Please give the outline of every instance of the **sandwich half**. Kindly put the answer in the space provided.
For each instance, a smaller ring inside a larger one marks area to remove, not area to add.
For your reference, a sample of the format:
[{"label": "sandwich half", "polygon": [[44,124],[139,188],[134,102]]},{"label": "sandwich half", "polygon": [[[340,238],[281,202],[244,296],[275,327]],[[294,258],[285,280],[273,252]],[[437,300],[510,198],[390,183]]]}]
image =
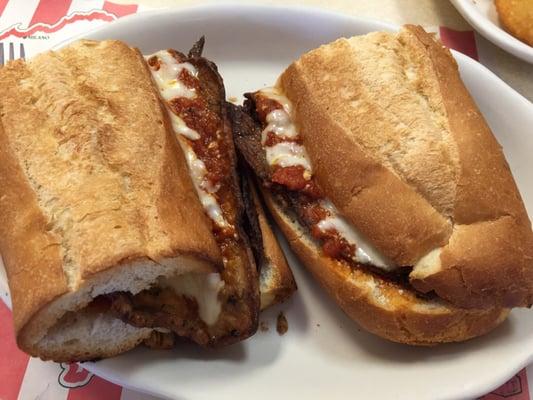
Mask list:
[{"label": "sandwich half", "polygon": [[511,307],[530,306],[533,298],[533,235],[530,221],[507,163],[500,147],[463,84],[453,57],[435,38],[419,27],[407,25],[398,33],[379,32],[336,41],[305,54],[282,73],[275,87],[248,94],[244,108],[234,110],[236,146],[260,181],[267,204],[296,254],[347,314],[369,331],[393,341],[421,345],[464,340],[486,333],[502,322]]},{"label": "sandwich half", "polygon": [[[138,51],[119,41],[80,41],[59,51],[41,54],[29,61],[17,60],[0,69],[0,248],[9,281],[17,341],[21,349],[34,356],[57,361],[80,361],[112,356],[144,342],[152,346],[166,346],[179,336],[203,346],[226,345],[246,338],[255,332],[260,304],[259,275],[243,224],[245,214],[237,177],[230,122],[227,116],[222,82],[214,66],[200,56],[199,48],[183,61],[179,52],[169,51],[160,53],[186,63],[191,72],[189,88],[205,107],[211,128],[196,129],[203,144],[191,152],[176,135],[176,127],[181,117],[172,113],[150,64]],[[200,150],[213,146],[208,129],[218,132],[219,153],[202,167]],[[177,75],[169,93],[181,93]]]}]

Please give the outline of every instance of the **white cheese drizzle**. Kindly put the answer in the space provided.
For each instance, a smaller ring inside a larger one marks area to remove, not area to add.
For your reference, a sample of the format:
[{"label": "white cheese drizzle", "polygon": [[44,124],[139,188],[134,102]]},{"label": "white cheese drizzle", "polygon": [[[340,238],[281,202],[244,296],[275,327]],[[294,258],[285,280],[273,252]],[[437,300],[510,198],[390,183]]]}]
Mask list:
[{"label": "white cheese drizzle", "polygon": [[197,76],[197,72],[194,66],[189,63],[180,63],[166,50],[162,50],[144,58],[149,59],[155,56],[159,59],[159,69],[151,68],[152,74],[160,90],[162,97],[166,100],[170,100],[176,97],[194,98],[196,94],[194,89],[189,88],[182,83],[178,78],[183,69],[185,69],[192,75],[196,77]]},{"label": "white cheese drizzle", "polygon": [[353,260],[362,264],[370,264],[388,271],[396,268],[396,266],[376,249],[372,244],[368,242],[360,232],[356,229],[344,218],[340,214],[331,201],[327,200],[323,200],[320,205],[327,210],[330,215],[318,223],[317,226],[322,232],[326,232],[332,229],[336,230],[341,237],[356,248]]},{"label": "white cheese drizzle", "polygon": [[291,115],[292,111],[292,104],[288,99],[278,88],[274,87],[268,87],[260,90],[260,93],[271,99],[276,101],[281,104],[283,108],[288,115]]},{"label": "white cheese drizzle", "polygon": [[282,167],[286,167],[300,165],[307,171],[311,172],[311,167],[306,153],[304,147],[294,142],[282,142],[269,147],[265,147],[266,153],[266,158],[269,165],[278,165]]},{"label": "white cheese drizzle", "polygon": [[189,128],[182,118],[175,114],[167,104],[174,98],[187,98],[191,99],[196,97],[196,91],[183,84],[179,79],[180,74],[185,68],[192,76],[197,77],[197,69],[191,64],[186,62],[180,63],[166,50],[161,50],[144,58],[148,60],[154,56],[158,58],[159,64],[159,69],[149,66],[154,80],[158,87],[162,97],[167,102],[166,106],[169,114],[173,130],[185,155],[190,174],[196,191],[200,201],[208,217],[218,226],[223,228],[229,226],[223,215],[221,208],[217,200],[213,194],[218,191],[219,186],[214,186],[207,178],[207,170],[204,162],[198,158],[192,147],[185,138],[192,141],[200,139],[200,135],[196,130]]},{"label": "white cheese drizzle", "polygon": [[196,131],[188,127],[182,119],[176,115],[169,109],[168,111],[170,116],[171,121],[174,132],[184,136],[191,140],[197,140],[200,138],[200,134]]},{"label": "white cheese drizzle", "polygon": [[[290,116],[292,108],[290,101],[275,88],[265,88],[258,92],[264,96],[274,100],[281,104],[283,108],[274,110],[267,114],[266,119],[267,125],[262,132],[262,143],[264,146],[270,131],[278,137],[285,139],[294,139],[298,137],[298,131]],[[304,147],[298,143],[288,141],[269,146],[265,146],[267,162],[271,166],[278,165],[282,167],[297,166],[302,166],[309,173],[305,175],[310,176],[312,170]]]},{"label": "white cheese drizzle", "polygon": [[273,132],[276,136],[286,138],[295,138],[299,135],[295,127],[290,118],[289,114],[283,109],[278,109],[271,112],[266,116],[266,120],[268,124],[262,133],[262,143],[264,144],[267,138],[267,132]]},{"label": "white cheese drizzle", "polygon": [[212,325],[216,323],[220,315],[222,306],[218,296],[219,292],[224,286],[224,282],[221,278],[219,273],[199,274],[189,273],[170,278],[159,278],[159,285],[162,287],[168,287],[173,289],[177,294],[187,296],[195,299],[198,305],[199,317],[208,325]]},{"label": "white cheese drizzle", "polygon": [[219,226],[223,227],[227,225],[227,223],[224,218],[219,204],[213,195],[219,188],[214,186],[206,179],[207,170],[204,162],[198,158],[190,145],[184,140],[179,140],[180,146],[181,146],[186,158],[192,180],[203,207],[208,216]]}]

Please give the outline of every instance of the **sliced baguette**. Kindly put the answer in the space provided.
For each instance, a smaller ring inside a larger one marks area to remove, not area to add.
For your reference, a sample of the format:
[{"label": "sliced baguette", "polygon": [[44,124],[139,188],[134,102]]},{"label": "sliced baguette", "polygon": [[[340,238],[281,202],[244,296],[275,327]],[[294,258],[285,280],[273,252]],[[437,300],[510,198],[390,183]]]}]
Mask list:
[{"label": "sliced baguette", "polygon": [[278,85],[293,104],[295,117],[319,185],[344,216],[397,266],[414,266],[411,276],[412,286],[423,292],[435,292],[441,297],[460,307],[481,308],[529,306],[533,301],[533,234],[530,221],[502,150],[462,81],[455,60],[444,46],[420,27],[407,25],[398,33],[377,32],[336,41],[304,54],[281,75]]}]

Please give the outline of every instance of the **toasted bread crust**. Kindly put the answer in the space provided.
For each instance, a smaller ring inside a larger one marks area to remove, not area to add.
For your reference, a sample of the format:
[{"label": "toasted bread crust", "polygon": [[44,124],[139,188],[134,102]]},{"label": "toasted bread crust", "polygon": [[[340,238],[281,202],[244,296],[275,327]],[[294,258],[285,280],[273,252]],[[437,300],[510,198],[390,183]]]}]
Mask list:
[{"label": "toasted bread crust", "polygon": [[360,268],[352,268],[344,262],[334,260],[321,254],[319,247],[313,243],[301,227],[278,207],[270,195],[264,191],[265,200],[274,218],[289,242],[292,249],[315,278],[348,316],[368,331],[391,341],[413,345],[427,346],[442,343],[463,341],[487,333],[504,321],[508,314],[508,309],[495,308],[480,310],[461,309],[444,302],[436,303],[416,297],[413,292],[385,280]]},{"label": "toasted bread crust", "polygon": [[84,362],[97,361],[101,359],[113,357],[133,349],[141,344],[145,339],[149,338],[149,333],[143,332],[137,332],[134,334],[129,336],[119,343],[114,344],[113,348],[103,347],[95,351],[94,349],[87,350],[81,346],[76,348],[66,348],[61,351],[45,351],[40,354],[39,358],[44,361],[52,361],[58,363]]},{"label": "toasted bread crust", "polygon": [[313,166],[316,179],[326,195],[352,224],[397,265],[415,265],[424,256],[436,249],[441,249],[440,257],[431,269],[414,268],[411,277],[413,286],[424,292],[435,291],[443,298],[462,308],[482,308],[528,306],[533,302],[533,232],[521,198],[501,149],[460,78],[456,63],[448,50],[420,27],[408,25],[397,34],[379,32],[336,41],[305,54],[282,74],[278,84],[293,104],[295,117]]},{"label": "toasted bread crust", "polygon": [[[66,278],[63,272],[61,256],[55,235],[47,230],[48,221],[39,206],[34,192],[30,186],[26,183],[26,179],[13,153],[10,148],[8,139],[0,123],[0,189],[2,193],[0,197],[0,205],[2,209],[0,216],[0,250],[7,273],[13,307],[13,315],[15,331],[19,332],[34,313],[54,298],[68,291]],[[40,249],[38,256],[31,249]],[[28,296],[26,290],[31,290],[31,296]]]},{"label": "toasted bread crust", "polygon": [[488,221],[467,225],[457,225],[448,245],[442,249],[440,257],[441,269],[435,273],[424,275],[419,279],[416,274],[416,269],[411,275],[411,282],[416,289],[426,293],[433,290],[441,297],[469,307],[485,308],[488,304],[513,305],[528,305],[531,301],[531,295],[529,289],[525,284],[531,261],[531,250],[533,246],[533,241],[524,242],[530,229],[528,225],[517,225],[515,220],[511,217],[505,217],[492,221]]}]

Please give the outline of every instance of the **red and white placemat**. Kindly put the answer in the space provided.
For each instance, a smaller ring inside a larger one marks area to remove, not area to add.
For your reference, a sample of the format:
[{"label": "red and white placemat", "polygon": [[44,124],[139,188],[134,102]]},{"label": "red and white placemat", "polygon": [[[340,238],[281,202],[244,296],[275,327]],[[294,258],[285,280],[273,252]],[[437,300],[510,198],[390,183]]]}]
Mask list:
[{"label": "red and white placemat", "polygon": [[[98,0],[0,0],[0,41],[4,43],[4,48],[7,43],[24,44],[26,56],[31,55],[49,48],[68,37],[76,35],[105,23],[113,21],[121,17],[141,11],[141,7],[135,4],[127,5],[114,3],[109,1]],[[19,51],[16,45],[14,50]]]},{"label": "red and white placemat", "polygon": [[[147,400],[155,398],[123,388],[90,373],[83,368],[83,364],[43,362],[39,359],[31,358],[17,348],[14,337],[11,313],[5,303],[9,303],[8,287],[3,287],[5,279],[0,279],[0,323],[0,400],[94,400]],[[64,39],[125,16],[144,11],[147,7],[134,4],[125,5],[102,0],[0,0],[0,51],[3,51],[5,60],[12,56],[16,58],[23,56],[27,57],[50,48]],[[428,28],[438,34],[445,45],[455,49],[483,63],[483,51],[476,44],[474,31],[457,31],[442,26]],[[498,389],[482,397],[483,400],[507,399],[512,400],[533,400],[528,384],[528,374],[533,380],[533,366],[521,371]]]}]

